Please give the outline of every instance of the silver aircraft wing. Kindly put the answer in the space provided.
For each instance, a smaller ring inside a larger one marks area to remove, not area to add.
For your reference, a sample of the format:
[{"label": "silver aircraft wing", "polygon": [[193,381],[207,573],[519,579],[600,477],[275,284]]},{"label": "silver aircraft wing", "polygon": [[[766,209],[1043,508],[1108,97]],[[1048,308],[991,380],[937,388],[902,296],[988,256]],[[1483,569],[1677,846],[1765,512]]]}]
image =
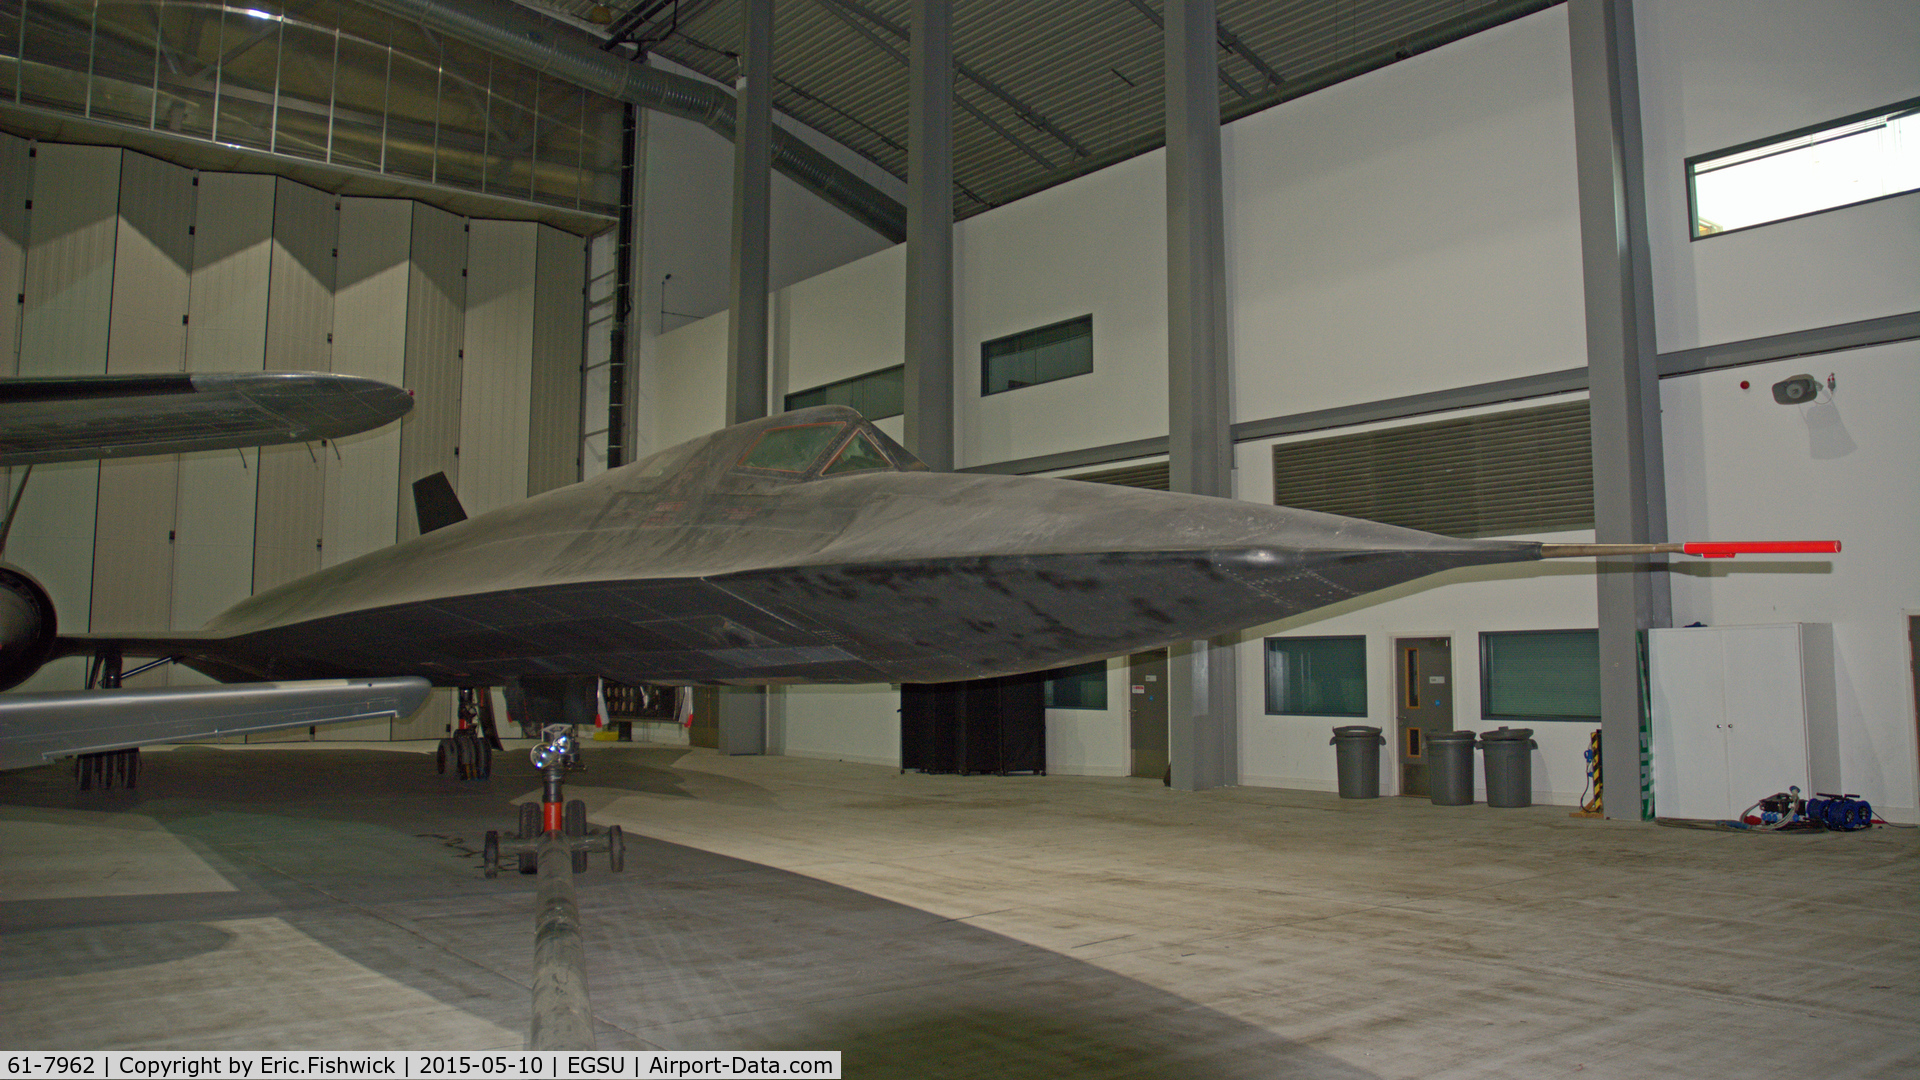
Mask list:
[{"label": "silver aircraft wing", "polygon": [[0,695],[0,770],[30,767],[73,755],[212,736],[242,734],[379,718],[402,718],[417,710],[428,698],[432,684],[419,676],[270,683],[251,683],[145,689],[122,689]]},{"label": "silver aircraft wing", "polygon": [[410,411],[413,401],[408,391],[373,379],[325,373],[256,372],[50,377],[0,379],[0,466],[178,453],[340,438],[388,424]]}]

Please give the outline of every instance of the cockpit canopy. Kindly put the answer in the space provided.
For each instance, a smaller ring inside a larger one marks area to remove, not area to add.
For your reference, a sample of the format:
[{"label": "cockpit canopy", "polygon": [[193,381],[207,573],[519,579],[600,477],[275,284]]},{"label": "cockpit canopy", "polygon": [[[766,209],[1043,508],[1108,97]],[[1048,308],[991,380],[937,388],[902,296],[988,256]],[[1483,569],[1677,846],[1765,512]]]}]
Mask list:
[{"label": "cockpit canopy", "polygon": [[717,483],[724,476],[751,481],[805,482],[879,471],[925,471],[927,466],[853,410],[843,406],[819,406],[747,424],[655,454],[633,466],[638,478],[657,481],[686,475],[690,469]]},{"label": "cockpit canopy", "polygon": [[844,422],[826,421],[775,427],[764,431],[738,462],[738,469],[755,475],[767,473],[794,479],[816,475],[828,477],[858,472],[898,468],[875,440],[887,438],[882,433]]}]

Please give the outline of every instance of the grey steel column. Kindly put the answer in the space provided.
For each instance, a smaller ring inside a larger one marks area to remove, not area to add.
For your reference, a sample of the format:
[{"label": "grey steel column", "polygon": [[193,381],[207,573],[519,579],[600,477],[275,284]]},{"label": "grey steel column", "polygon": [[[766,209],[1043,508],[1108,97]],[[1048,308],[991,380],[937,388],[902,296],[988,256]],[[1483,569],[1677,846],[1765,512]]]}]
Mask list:
[{"label": "grey steel column", "polygon": [[909,161],[908,165],[904,444],[936,471],[951,471],[954,463],[954,393],[952,227],[952,132],[953,70],[951,46],[951,0],[913,0],[910,45]]},{"label": "grey steel column", "polygon": [[741,63],[743,83],[739,90],[739,118],[735,141],[733,240],[727,398],[727,423],[731,425],[768,415],[768,306],[771,154],[772,0],[742,0],[744,21]]},{"label": "grey steel column", "polygon": [[[1227,352],[1223,203],[1215,4],[1210,0],[1167,0],[1164,19],[1167,97],[1167,185],[1170,473],[1172,490],[1228,498],[1233,496],[1229,358]],[[1170,650],[1168,690],[1171,784],[1190,791],[1238,783],[1237,687],[1234,636],[1216,639],[1183,643]]]},{"label": "grey steel column", "polygon": [[[1589,373],[1596,539],[1601,542],[1656,542],[1668,539],[1654,317],[1645,207],[1643,155],[1632,0],[1571,0],[1568,6]],[[1641,744],[1641,690],[1638,631],[1671,625],[1669,582],[1664,564],[1643,559],[1602,566],[1597,576],[1605,812],[1607,817],[1640,820],[1645,761]]]},{"label": "grey steel column", "polygon": [[[733,239],[727,397],[727,424],[736,424],[768,415],[769,371],[769,296],[772,50],[773,0],[743,0],[742,70],[735,149]],[[765,753],[767,695],[763,689],[724,687],[717,696],[717,740],[719,753],[732,755]]]}]

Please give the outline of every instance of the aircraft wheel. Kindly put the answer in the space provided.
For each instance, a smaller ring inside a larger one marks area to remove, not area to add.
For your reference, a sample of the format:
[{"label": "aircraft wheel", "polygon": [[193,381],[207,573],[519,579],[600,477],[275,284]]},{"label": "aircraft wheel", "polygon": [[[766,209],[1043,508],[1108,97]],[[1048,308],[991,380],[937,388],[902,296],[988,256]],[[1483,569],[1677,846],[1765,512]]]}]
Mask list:
[{"label": "aircraft wheel", "polygon": [[573,874],[581,874],[587,872],[589,861],[589,857],[587,852],[583,850],[571,850],[570,855],[571,869]]},{"label": "aircraft wheel", "polygon": [[624,868],[624,837],[621,828],[617,825],[609,825],[607,832],[609,863],[609,871],[617,873],[622,872]]},{"label": "aircraft wheel", "polygon": [[535,852],[522,851],[518,855],[518,871],[523,875],[533,875],[538,873],[537,855]]},{"label": "aircraft wheel", "polygon": [[436,773],[442,775],[446,773],[448,758],[448,739],[441,739],[437,745],[436,754]]},{"label": "aircraft wheel", "polygon": [[492,752],[490,744],[484,739],[475,739],[475,765],[476,779],[489,779],[491,772],[491,762]]},{"label": "aircraft wheel", "polygon": [[541,833],[541,806],[536,803],[522,803],[519,807],[519,838],[524,841],[534,841]]},{"label": "aircraft wheel", "polygon": [[497,877],[500,854],[500,836],[497,830],[489,830],[485,835],[483,847],[483,866],[486,877],[490,879]]}]

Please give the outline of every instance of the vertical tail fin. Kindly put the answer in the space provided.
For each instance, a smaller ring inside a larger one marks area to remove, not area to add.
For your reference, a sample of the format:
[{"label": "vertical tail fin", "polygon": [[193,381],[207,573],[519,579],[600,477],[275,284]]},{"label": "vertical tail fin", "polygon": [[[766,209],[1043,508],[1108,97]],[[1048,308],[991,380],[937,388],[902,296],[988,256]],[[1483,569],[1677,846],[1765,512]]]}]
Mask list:
[{"label": "vertical tail fin", "polygon": [[444,472],[437,472],[414,482],[413,493],[420,535],[424,535],[440,528],[466,520],[467,516],[450,482]]}]

